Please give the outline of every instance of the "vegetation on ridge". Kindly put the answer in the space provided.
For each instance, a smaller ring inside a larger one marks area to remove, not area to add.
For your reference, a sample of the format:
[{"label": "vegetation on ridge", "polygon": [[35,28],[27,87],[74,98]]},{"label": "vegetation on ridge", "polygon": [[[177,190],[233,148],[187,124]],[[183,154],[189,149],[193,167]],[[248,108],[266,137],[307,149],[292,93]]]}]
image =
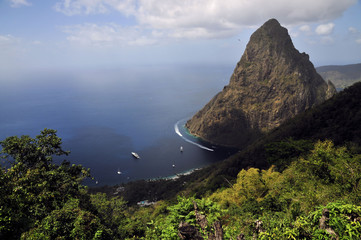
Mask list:
[{"label": "vegetation on ridge", "polygon": [[[102,193],[90,194],[80,181],[89,176],[89,170],[65,161],[59,165],[52,163],[52,154],[64,155],[68,153],[61,149],[61,140],[56,135],[56,130],[46,129],[34,139],[27,136],[8,138],[1,142],[3,158],[14,158],[11,168],[1,167],[0,176],[0,237],[7,239],[177,239],[184,237],[191,239],[212,239],[216,236],[226,239],[289,239],[358,239],[361,235],[361,154],[342,146],[336,147],[331,140],[317,141],[309,151],[309,141],[299,141],[298,146],[305,144],[305,148],[299,148],[299,153],[288,155],[282,152],[283,158],[291,158],[281,173],[273,166],[264,170],[253,168],[240,170],[235,183],[199,198],[181,194],[175,199],[163,200],[147,207],[129,206],[121,198],[108,196]],[[280,153],[271,151],[271,159]]]},{"label": "vegetation on ridge", "polygon": [[[339,93],[323,104],[306,112],[287,122],[264,138],[227,160],[209,167],[176,181],[167,181],[160,183],[143,182],[163,192],[154,204],[146,207],[134,205],[136,199],[145,200],[140,185],[132,183],[133,190],[129,191],[130,187],[125,187],[124,196],[128,201],[118,196],[89,192],[81,182],[85,178],[89,176],[89,170],[65,161],[59,165],[53,163],[52,155],[66,156],[68,153],[61,148],[61,139],[57,137],[55,130],[46,129],[38,136],[34,138],[27,136],[7,138],[1,142],[2,150],[2,158],[11,162],[11,167],[2,166],[0,173],[0,238],[13,239],[180,239],[181,227],[191,229],[198,239],[211,239],[220,223],[224,239],[254,239],[347,239],[357,239],[361,236],[360,227],[361,179],[360,130],[359,119],[361,108],[359,100],[361,95],[361,82]],[[199,216],[204,216],[205,223],[202,228],[199,222]],[[198,214],[194,211],[196,202]],[[172,189],[167,196],[167,189]]]}]

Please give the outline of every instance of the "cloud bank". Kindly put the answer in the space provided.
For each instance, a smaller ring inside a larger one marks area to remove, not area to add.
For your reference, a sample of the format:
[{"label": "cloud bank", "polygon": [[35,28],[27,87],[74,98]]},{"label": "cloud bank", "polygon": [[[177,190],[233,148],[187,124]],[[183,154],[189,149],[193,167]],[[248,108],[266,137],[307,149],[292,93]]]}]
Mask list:
[{"label": "cloud bank", "polygon": [[230,29],[242,26],[258,25],[266,20],[270,18],[276,18],[288,25],[312,22],[325,21],[339,17],[344,11],[357,2],[357,0],[346,0],[342,1],[336,0],[297,0],[293,1],[283,0],[255,0],[251,1],[245,0],[214,0],[212,1],[206,0],[102,0],[63,0],[55,4],[56,11],[61,12],[67,15],[88,14],[100,14],[112,11],[117,11],[128,16],[132,15],[137,19],[140,24],[152,26],[153,28],[168,29],[176,27],[185,28],[204,28],[208,30],[217,29]]},{"label": "cloud bank", "polygon": [[[284,25],[288,26],[315,23],[322,23],[340,17],[346,9],[357,2],[357,0],[316,0],[276,0],[272,1],[266,0],[211,0],[121,0],[61,0],[55,4],[54,9],[68,16],[104,14],[114,13],[134,19],[134,23],[128,26],[118,25],[114,23],[99,25],[86,24],[66,27],[65,32],[69,34],[68,39],[73,42],[85,43],[95,45],[106,44],[123,44],[126,40],[130,45],[151,44],[162,39],[181,39],[224,38],[237,35],[241,30],[245,28],[258,26],[270,18],[276,18]],[[317,34],[326,35],[333,30],[334,24],[325,24],[316,29]],[[304,27],[303,31],[308,30]]]}]

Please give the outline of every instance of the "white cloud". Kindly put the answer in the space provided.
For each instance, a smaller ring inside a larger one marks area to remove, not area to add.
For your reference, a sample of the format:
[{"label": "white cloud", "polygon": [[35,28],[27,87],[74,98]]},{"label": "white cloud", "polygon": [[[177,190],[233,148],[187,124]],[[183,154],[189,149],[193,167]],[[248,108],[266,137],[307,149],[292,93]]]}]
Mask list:
[{"label": "white cloud", "polygon": [[136,0],[120,0],[122,1],[116,0],[103,0],[104,2],[108,4],[110,8],[113,8],[127,16],[134,15],[136,14],[136,10],[137,2]]},{"label": "white cloud", "polygon": [[322,24],[318,26],[317,27],[315,31],[318,35],[329,35],[333,32],[335,25],[334,23],[329,23],[325,24]]},{"label": "white cloud", "polygon": [[302,25],[299,29],[300,31],[305,32],[307,33],[311,31],[311,27],[308,25]]},{"label": "white cloud", "polygon": [[[298,37],[300,33],[304,34],[308,36],[314,35],[313,34],[313,33],[310,25],[306,24],[307,25],[302,25],[299,27],[298,28],[299,31],[296,32],[290,35],[293,37]],[[292,33],[292,29],[290,29],[291,34]]]},{"label": "white cloud", "polygon": [[320,0],[316,1],[312,0],[276,0],[272,1],[266,0],[211,0],[128,0],[61,0],[55,6],[56,10],[68,15],[85,14],[100,14],[112,11],[117,11],[126,16],[132,16],[137,20],[137,25],[143,27],[165,32],[169,37],[184,38],[212,38],[230,36],[237,34],[243,27],[258,26],[270,18],[276,18],[284,25],[288,26],[293,25],[329,21],[341,16],[344,11],[357,2],[357,0]]},{"label": "white cloud", "polygon": [[296,0],[291,2],[287,0],[276,0],[272,1],[264,0],[230,0],[226,1],[222,0],[175,0],[171,1],[167,0],[62,0],[55,4],[56,10],[70,15],[81,14],[89,14],[104,13],[112,9],[116,10],[123,13],[134,15],[141,21],[147,20],[148,24],[161,27],[172,25],[192,25],[201,23],[205,24],[213,19],[218,18],[216,22],[223,26],[258,24],[270,18],[275,17],[283,20],[285,24],[292,24],[304,22],[312,22],[333,19],[340,16],[348,8],[357,2],[357,0],[346,0],[342,1],[334,0]]},{"label": "white cloud", "polygon": [[12,7],[18,7],[25,6],[29,6],[32,4],[30,3],[26,0],[10,0],[11,6]]},{"label": "white cloud", "polygon": [[109,24],[103,25],[91,24],[86,24],[71,26],[67,26],[63,28],[63,31],[68,34],[67,40],[74,43],[86,46],[107,47],[115,46],[134,45],[148,45],[153,44],[156,42],[153,38],[143,35],[143,30],[138,28],[125,27],[115,24]]}]

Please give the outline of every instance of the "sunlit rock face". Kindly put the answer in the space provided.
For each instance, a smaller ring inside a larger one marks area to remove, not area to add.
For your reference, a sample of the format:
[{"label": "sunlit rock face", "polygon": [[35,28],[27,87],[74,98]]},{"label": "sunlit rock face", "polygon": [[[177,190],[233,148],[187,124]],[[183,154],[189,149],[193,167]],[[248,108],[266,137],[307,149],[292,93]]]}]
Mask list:
[{"label": "sunlit rock face", "polygon": [[186,126],[192,134],[210,142],[221,145],[233,146],[241,148],[266,132],[278,126],[284,121],[313,106],[321,103],[335,94],[336,90],[331,82],[326,83],[316,71],[307,54],[299,52],[294,46],[286,28],[282,27],[277,20],[271,19],[252,34],[242,57],[236,66],[228,85],[187,122]]}]

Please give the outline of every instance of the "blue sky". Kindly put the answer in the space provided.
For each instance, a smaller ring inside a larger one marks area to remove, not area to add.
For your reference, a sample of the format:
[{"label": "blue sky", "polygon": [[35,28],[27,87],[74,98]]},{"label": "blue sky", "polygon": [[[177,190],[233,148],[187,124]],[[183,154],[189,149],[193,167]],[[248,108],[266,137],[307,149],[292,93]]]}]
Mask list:
[{"label": "blue sky", "polygon": [[295,45],[299,51],[308,53],[315,66],[334,64],[349,64],[361,62],[361,2],[356,0],[220,0],[56,0],[52,1],[28,0],[0,0],[0,72],[18,72],[22,70],[60,70],[65,69],[112,68],[133,65],[172,64],[219,64],[236,65],[242,54],[251,34],[268,19],[276,17],[283,26],[287,27]]}]

